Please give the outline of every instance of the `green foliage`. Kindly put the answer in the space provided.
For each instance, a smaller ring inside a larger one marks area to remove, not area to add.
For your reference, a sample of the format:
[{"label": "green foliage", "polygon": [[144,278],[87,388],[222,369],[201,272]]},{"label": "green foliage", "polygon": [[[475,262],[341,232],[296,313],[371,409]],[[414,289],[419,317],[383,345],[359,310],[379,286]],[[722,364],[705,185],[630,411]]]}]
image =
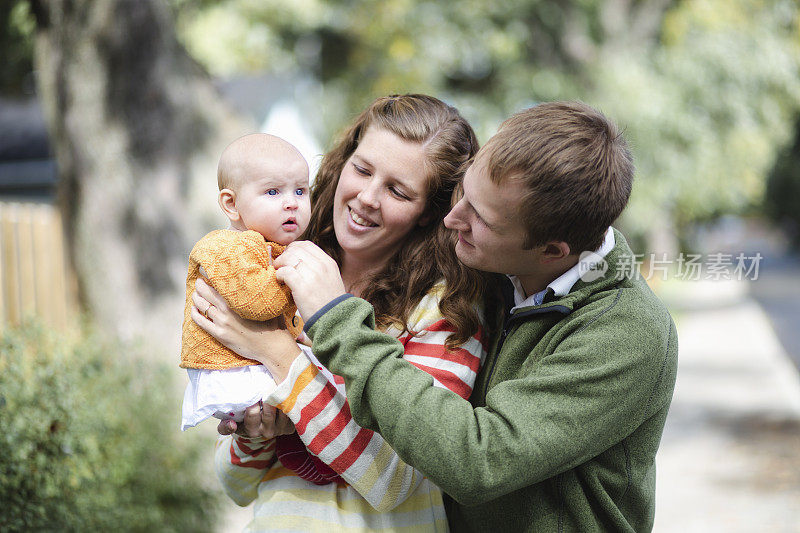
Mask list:
[{"label": "green foliage", "polygon": [[505,116],[538,101],[579,98],[602,109],[624,127],[634,150],[638,169],[634,195],[624,223],[632,237],[643,236],[655,223],[682,231],[693,222],[724,213],[744,212],[760,204],[768,171],[782,145],[787,142],[794,117],[800,107],[800,6],[793,0],[672,0],[621,2],[614,0],[510,0],[505,2],[394,0],[301,0],[289,3],[276,0],[226,0],[211,3],[200,0],[172,0],[177,9],[180,32],[190,51],[214,72],[227,74],[251,70],[311,74],[321,86],[312,105],[325,122],[321,129],[326,140],[376,95],[408,91],[429,92],[457,104],[484,142]]},{"label": "green foliage", "polygon": [[[674,228],[679,234],[694,222],[722,214],[747,212],[762,204],[767,174],[782,146],[786,144],[800,106],[800,5],[794,0],[661,0],[620,2],[616,0],[509,0],[505,2],[414,0],[168,0],[175,14],[177,32],[188,49],[210,72],[220,76],[266,71],[291,78],[311,78],[317,81],[300,96],[314,112],[312,128],[326,142],[373,97],[387,93],[429,92],[458,105],[484,142],[508,114],[543,100],[578,98],[602,109],[624,127],[637,159],[637,181],[623,223],[632,238],[640,238],[656,225]],[[12,0],[0,6],[0,42],[5,66],[0,77],[0,86],[18,91],[31,67],[33,20],[26,0]]]},{"label": "green foliage", "polygon": [[677,1],[623,2],[604,0],[511,0],[503,2],[466,1],[460,2],[408,0],[300,0],[289,3],[276,0],[224,0],[210,4],[203,0],[171,0],[176,9],[179,33],[189,50],[214,73],[224,75],[246,71],[297,72],[312,74],[323,84],[321,112],[327,114],[329,132],[336,129],[373,97],[393,92],[431,92],[456,103],[474,123],[480,134],[487,137],[507,114],[542,99],[584,96],[592,81],[585,75],[587,67],[594,64],[603,50],[650,46],[659,34],[664,9]]},{"label": "green foliage", "polygon": [[679,234],[694,222],[725,213],[745,213],[761,203],[768,172],[781,146],[788,140],[793,119],[800,106],[800,54],[798,26],[800,19],[797,4],[779,1],[756,3],[744,0],[705,0],[684,3],[681,8],[668,13],[663,25],[663,44],[643,54],[620,54],[599,63],[593,75],[596,83],[593,95],[600,106],[627,127],[627,135],[632,142],[638,169],[638,179],[626,221],[640,231],[653,224],[654,214],[659,223],[674,223]]},{"label": "green foliage", "polygon": [[31,325],[4,333],[0,341],[0,502],[0,531],[209,531],[213,530],[217,497],[202,483],[197,465],[201,459],[199,441],[178,441],[174,428],[176,407],[175,387],[164,368],[136,360],[130,348],[100,340],[95,334],[76,342]]},{"label": "green foliage", "polygon": [[32,81],[31,74],[33,70],[33,39],[34,23],[33,18],[29,11],[29,6],[27,0],[6,0],[0,4],[0,50],[2,50],[3,67],[0,71],[0,93],[11,94],[18,94],[32,90]]}]

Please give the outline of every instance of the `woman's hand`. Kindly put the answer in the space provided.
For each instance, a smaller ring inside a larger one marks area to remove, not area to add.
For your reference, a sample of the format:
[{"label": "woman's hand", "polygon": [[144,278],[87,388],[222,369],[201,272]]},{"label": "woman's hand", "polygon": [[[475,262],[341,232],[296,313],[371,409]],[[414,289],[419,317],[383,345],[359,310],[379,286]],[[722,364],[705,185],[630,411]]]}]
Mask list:
[{"label": "woman's hand", "polygon": [[285,378],[292,363],[301,351],[291,334],[284,328],[283,316],[264,322],[260,322],[243,319],[230,308],[220,294],[201,278],[197,278],[194,291],[191,296],[193,304],[190,314],[195,323],[225,346],[243,357],[255,360],[266,366],[278,384]]},{"label": "woman's hand", "polygon": [[294,300],[303,319],[307,320],[328,303],[346,292],[338,267],[335,261],[311,241],[296,241],[289,244],[282,254],[274,260],[277,280],[284,282],[291,290]]},{"label": "woman's hand", "polygon": [[294,433],[295,428],[290,419],[281,411],[260,402],[249,407],[245,411],[243,422],[239,425],[233,420],[221,420],[217,428],[219,435],[229,435],[233,433],[252,438],[260,437],[271,440],[277,436]]}]

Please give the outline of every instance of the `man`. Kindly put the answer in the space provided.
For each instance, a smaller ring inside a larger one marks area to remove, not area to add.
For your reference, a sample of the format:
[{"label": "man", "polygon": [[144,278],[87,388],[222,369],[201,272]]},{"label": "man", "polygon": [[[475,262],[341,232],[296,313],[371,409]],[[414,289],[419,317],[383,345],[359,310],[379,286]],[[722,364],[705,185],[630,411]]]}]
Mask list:
[{"label": "man", "polygon": [[[508,312],[479,373],[470,403],[430,384],[430,377],[400,359],[394,340],[371,330],[371,307],[361,299],[320,291],[319,276],[313,290],[303,288],[300,276],[283,266],[286,281],[291,287],[319,360],[345,379],[352,416],[360,425],[378,431],[403,459],[420,470],[445,491],[449,523],[453,531],[646,531],[652,528],[654,513],[655,457],[674,388],[677,360],[677,332],[667,310],[631,268],[632,253],[621,234],[610,227],[629,200],[633,171],[630,153],[618,129],[596,110],[579,103],[548,103],[533,107],[510,118],[478,153],[463,181],[463,196],[444,220],[447,226],[458,232],[458,258],[474,268],[508,275]],[[314,264],[315,276],[324,267]]]}]

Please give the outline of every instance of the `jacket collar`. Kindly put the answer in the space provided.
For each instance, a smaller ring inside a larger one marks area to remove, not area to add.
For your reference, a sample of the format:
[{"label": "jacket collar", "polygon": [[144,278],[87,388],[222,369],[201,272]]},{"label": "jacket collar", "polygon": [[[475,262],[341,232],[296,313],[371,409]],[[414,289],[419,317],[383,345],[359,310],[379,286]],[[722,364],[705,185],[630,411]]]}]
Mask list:
[{"label": "jacket collar", "polygon": [[568,314],[581,304],[593,294],[617,286],[623,279],[629,279],[634,273],[635,264],[631,261],[634,256],[627,242],[621,232],[613,227],[613,233],[615,244],[599,265],[606,270],[595,279],[590,281],[578,279],[566,295],[560,296],[549,290],[542,305],[518,308],[513,317],[552,311]]},{"label": "jacket collar", "polygon": [[594,252],[590,254],[581,254],[581,260],[557,278],[549,283],[545,289],[540,292],[525,298],[523,288],[517,277],[512,275],[508,276],[514,288],[514,300],[515,308],[523,308],[543,304],[548,295],[558,297],[567,295],[573,287],[587,272],[587,265],[591,262],[602,261],[615,245],[614,231],[612,227],[608,227],[602,245]]}]

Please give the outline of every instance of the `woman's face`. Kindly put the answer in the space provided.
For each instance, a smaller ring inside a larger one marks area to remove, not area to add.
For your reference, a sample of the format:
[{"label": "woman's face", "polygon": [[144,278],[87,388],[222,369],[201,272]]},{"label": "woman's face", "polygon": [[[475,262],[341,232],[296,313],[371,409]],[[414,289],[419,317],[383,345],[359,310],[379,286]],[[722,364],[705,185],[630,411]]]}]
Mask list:
[{"label": "woman's face", "polygon": [[370,126],[364,134],[358,146],[346,163],[341,172],[334,199],[334,230],[346,262],[354,260],[365,268],[379,268],[402,246],[407,235],[417,226],[427,223],[425,212],[428,185],[425,173],[425,159],[423,146],[419,143],[406,141],[386,129]]}]

